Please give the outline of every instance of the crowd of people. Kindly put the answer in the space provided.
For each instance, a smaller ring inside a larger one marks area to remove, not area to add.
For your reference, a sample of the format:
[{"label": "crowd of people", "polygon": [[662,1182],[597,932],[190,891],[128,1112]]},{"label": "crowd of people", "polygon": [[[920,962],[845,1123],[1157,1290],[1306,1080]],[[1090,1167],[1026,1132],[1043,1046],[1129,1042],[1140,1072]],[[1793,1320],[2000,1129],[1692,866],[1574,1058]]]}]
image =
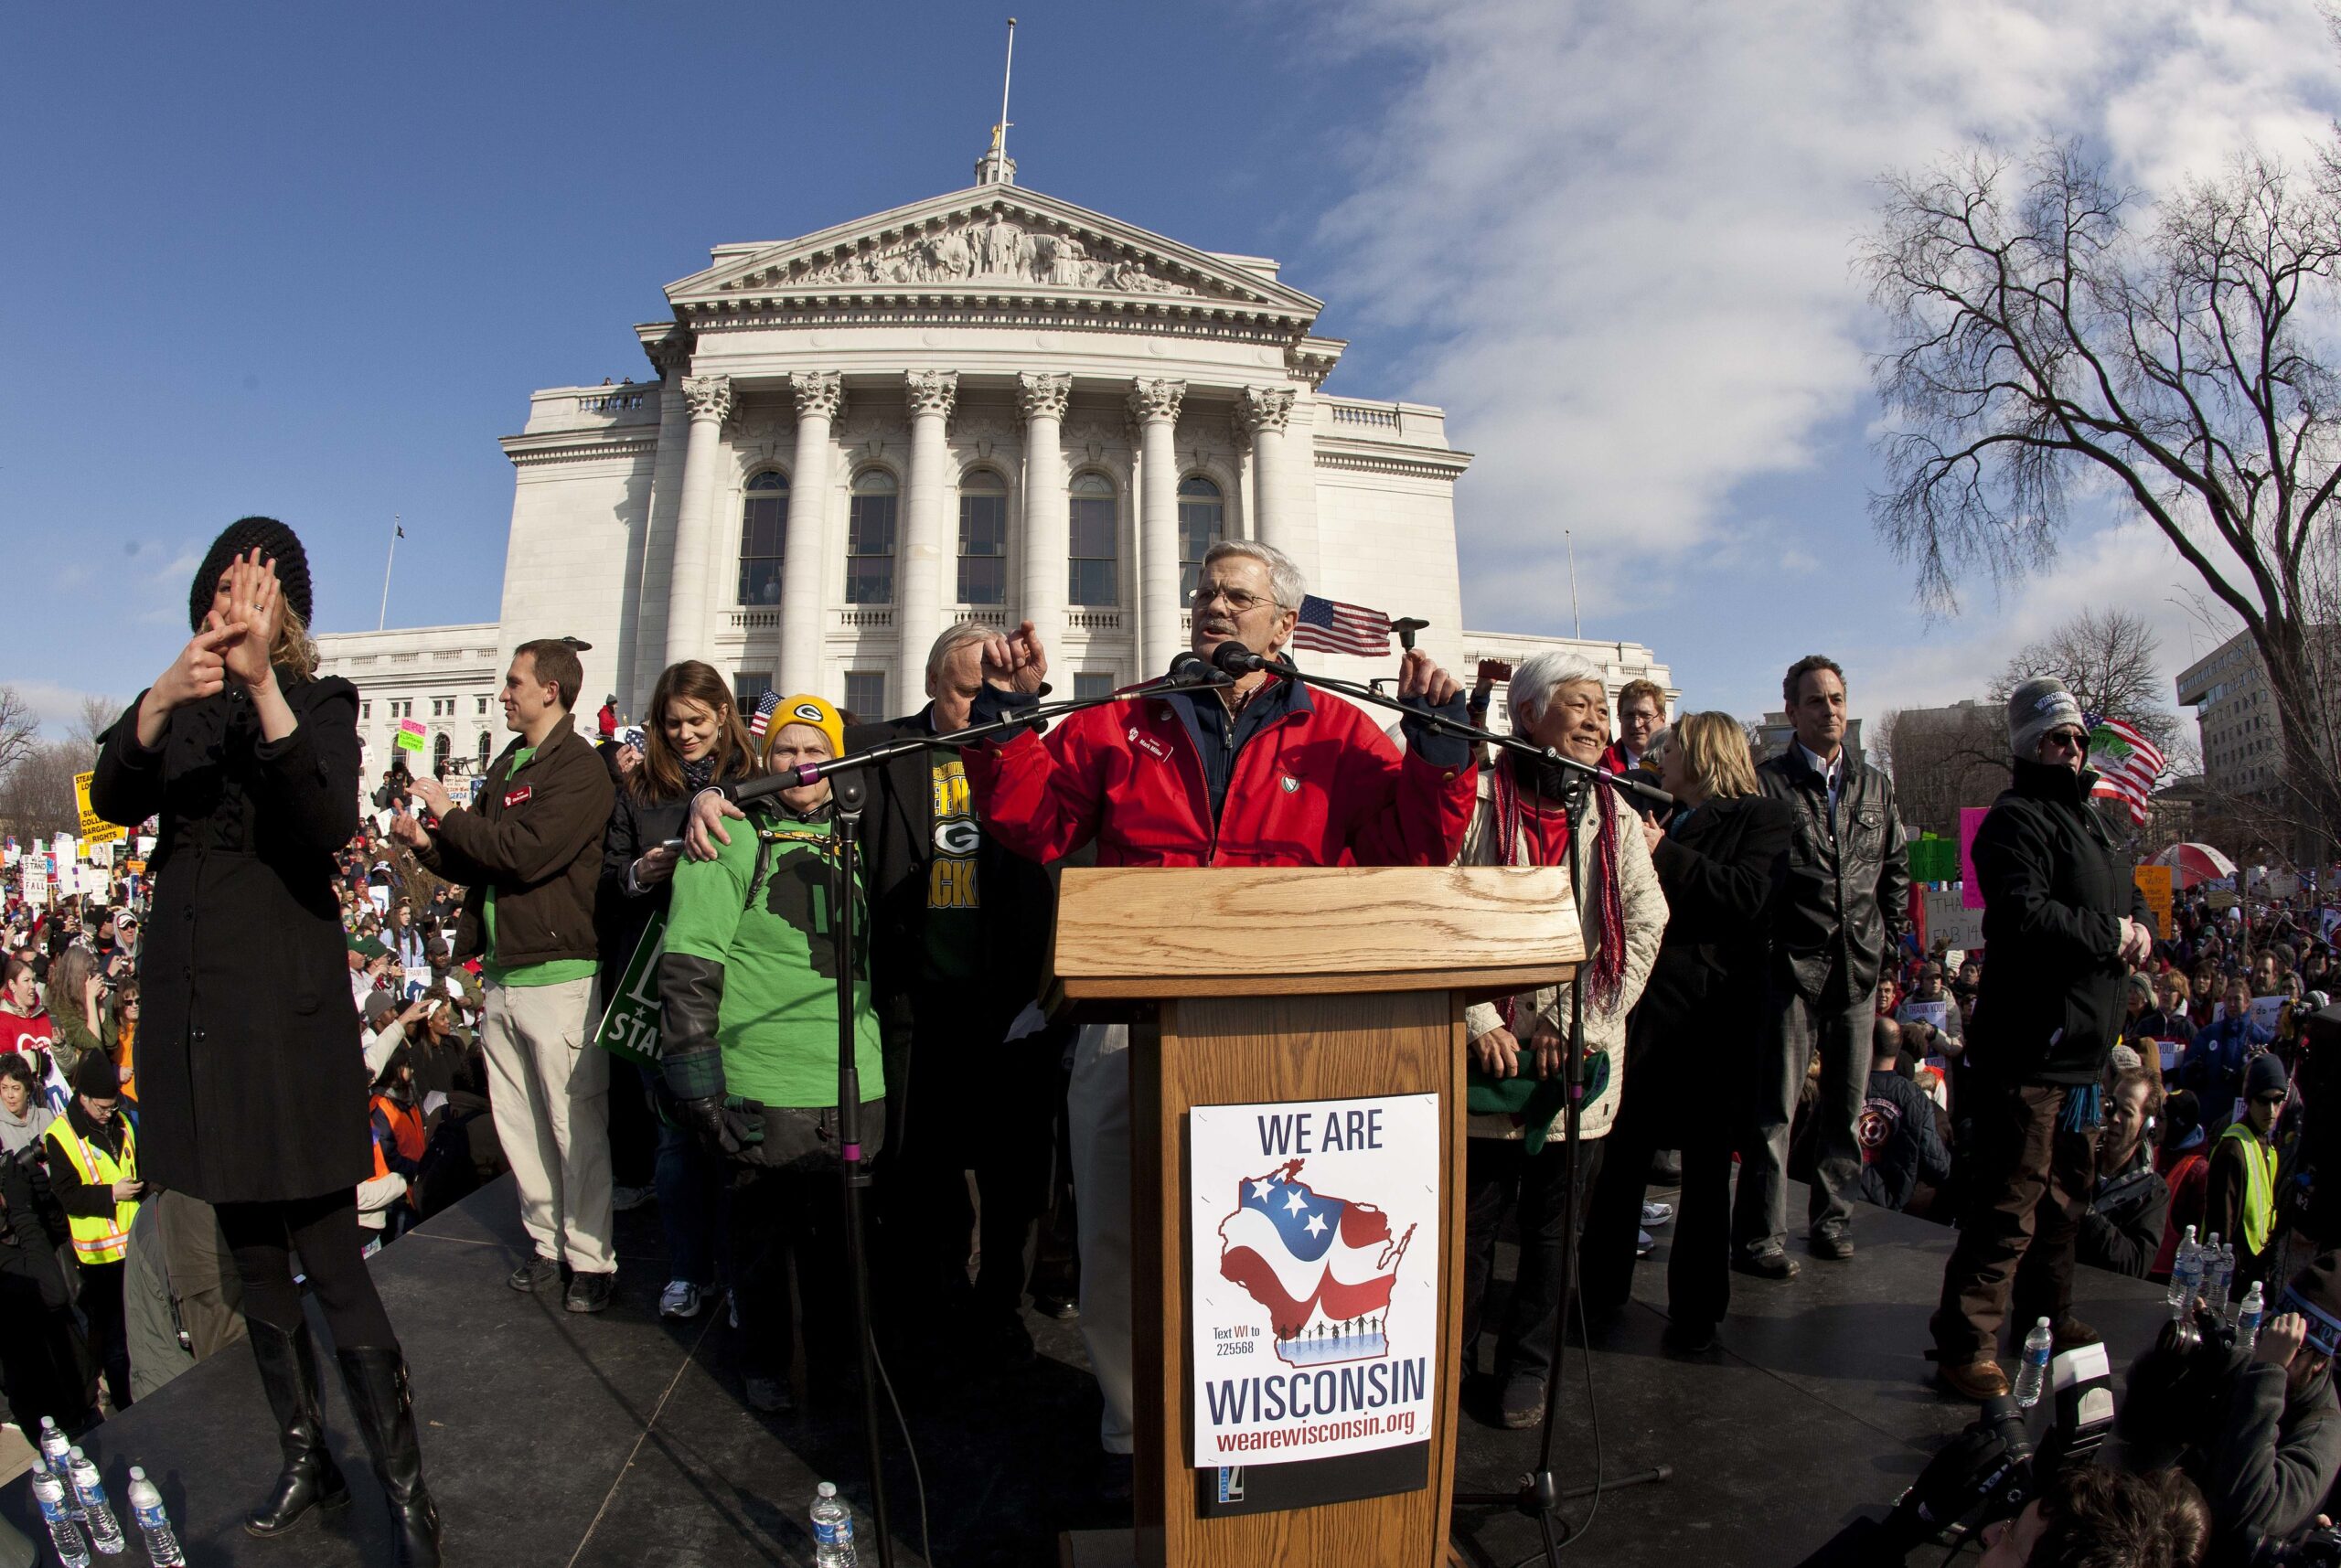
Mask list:
[{"label": "crowd of people", "polygon": [[[1773,1288],[1812,1264],[1853,1269],[1865,1204],[1956,1223],[1931,1351],[1947,1391],[1979,1401],[2007,1391],[2004,1359],[2039,1317],[2063,1349],[2097,1338],[2070,1310],[2076,1264],[2166,1279],[2188,1234],[2233,1243],[2235,1282],[2288,1307],[2237,1374],[2276,1364],[2267,1442],[2296,1441],[2333,1403],[2319,1268],[2341,1176],[2319,1190],[2316,1109],[2334,1034],[2332,915],[2315,900],[2181,899],[2160,930],[2090,788],[2085,716],[2050,678],[2009,699],[2010,784],[1975,840],[1984,942],[1967,951],[1922,941],[1890,779],[1847,747],[1845,672],[1816,655],[1785,672],[1792,743],[1764,760],[1727,713],[1681,712],[1646,681],[1611,697],[1598,667],[1556,650],[1509,670],[1509,724],[1542,758],[1469,743],[1449,727],[1489,706],[1416,649],[1400,666],[1396,727],[1266,669],[1019,726],[1048,690],[1048,653],[1032,627],[952,626],[928,654],[922,709],[887,721],[798,692],[744,712],[721,673],[693,659],[663,671],[639,729],[578,722],[583,666],[565,638],[521,644],[502,690],[510,743],[473,785],[395,768],[363,792],[351,687],[315,673],[305,557],[283,524],[247,517],[222,534],[193,586],[190,643],[103,740],[92,805],[159,837],[134,892],[10,909],[0,1029],[0,1284],[10,1304],[0,1363],[16,1423],[80,1432],[202,1357],[248,1339],[281,1431],[283,1475],[247,1522],[266,1536],[348,1496],[318,1419],[318,1366],[294,1280],[318,1296],[408,1563],[439,1560],[403,1360],[361,1258],[509,1168],[531,1248],[508,1283],[592,1315],[616,1299],[618,1211],[655,1202],[665,1244],[661,1314],[689,1319],[730,1304],[750,1403],[766,1413],[837,1394],[856,1365],[840,1275],[839,1012],[854,1041],[882,1348],[897,1378],[1017,1367],[1033,1357],[1025,1306],[1078,1318],[1102,1398],[1103,1488],[1127,1492],[1132,1437],[1129,1030],[1041,1008],[1056,866],[1564,865],[1574,850],[1585,958],[1574,979],[1470,1006],[1463,1341],[1474,1410],[1508,1427],[1540,1420],[1565,1297],[1564,1238],[1582,1225],[1581,1303],[1592,1334],[1624,1307],[1652,1227],[1670,1223],[1667,1348],[1697,1358],[1717,1345],[1737,1275]],[[1192,601],[1195,648],[1287,649],[1304,584],[1275,549],[1231,540],[1208,550]],[[736,804],[724,785],[922,738],[866,775],[851,976],[840,974],[833,784],[821,776]],[[1515,1286],[1488,1312],[1496,1237],[1508,1218],[1522,1243]],[[2209,1443],[2194,1462],[2214,1535],[2228,1529]],[[1590,775],[1653,781],[1675,802],[1660,815]],[[2333,1479],[2256,1530],[2298,1529]],[[1558,1152],[1577,1084],[1576,1179]]]}]

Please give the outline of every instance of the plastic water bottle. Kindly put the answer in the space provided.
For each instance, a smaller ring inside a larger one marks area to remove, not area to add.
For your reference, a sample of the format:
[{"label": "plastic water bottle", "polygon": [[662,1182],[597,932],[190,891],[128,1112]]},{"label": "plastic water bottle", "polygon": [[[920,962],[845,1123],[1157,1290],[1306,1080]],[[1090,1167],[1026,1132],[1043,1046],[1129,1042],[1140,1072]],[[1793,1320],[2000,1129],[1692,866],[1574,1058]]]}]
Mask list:
[{"label": "plastic water bottle", "polygon": [[2255,1280],[2250,1285],[2241,1304],[2236,1324],[2238,1348],[2248,1355],[2256,1345],[2265,1311],[2265,1304],[2261,1283]]},{"label": "plastic water bottle", "polygon": [[2026,1338],[2015,1392],[2015,1402],[2020,1408],[2028,1410],[2037,1403],[2043,1392],[2051,1359],[2053,1336],[2049,1318],[2042,1316]]},{"label": "plastic water bottle", "polygon": [[70,1443],[57,1425],[53,1417],[44,1416],[41,1421],[38,1440],[39,1451],[48,1468],[58,1478],[64,1494],[68,1517],[77,1522],[86,1520],[87,1515],[69,1482]]},{"label": "plastic water bottle", "polygon": [[141,1530],[152,1568],[185,1568],[186,1560],[169,1520],[162,1498],[141,1467],[131,1467],[126,1497]]},{"label": "plastic water bottle", "polygon": [[81,1533],[69,1513],[69,1490],[64,1482],[40,1460],[35,1460],[31,1487],[60,1562],[68,1568],[87,1568],[91,1560]]},{"label": "plastic water bottle", "polygon": [[855,1568],[857,1562],[851,1513],[838,1498],[834,1483],[821,1482],[810,1512],[817,1546],[816,1563],[818,1568]]},{"label": "plastic water bottle", "polygon": [[2165,1292],[2173,1320],[2183,1320],[2188,1316],[2202,1271],[2201,1251],[2196,1238],[2196,1226],[2188,1225],[2175,1256],[2170,1280]]},{"label": "plastic water bottle", "polygon": [[122,1553],[125,1549],[125,1540],[117,1518],[109,1502],[98,1469],[78,1445],[69,1451],[69,1478],[86,1513],[91,1543],[99,1554],[110,1556]]},{"label": "plastic water bottle", "polygon": [[2221,1244],[2215,1232],[2206,1253],[2204,1274],[2201,1294],[2206,1307],[2217,1321],[2225,1322],[2231,1284],[2233,1261],[2233,1246]]}]

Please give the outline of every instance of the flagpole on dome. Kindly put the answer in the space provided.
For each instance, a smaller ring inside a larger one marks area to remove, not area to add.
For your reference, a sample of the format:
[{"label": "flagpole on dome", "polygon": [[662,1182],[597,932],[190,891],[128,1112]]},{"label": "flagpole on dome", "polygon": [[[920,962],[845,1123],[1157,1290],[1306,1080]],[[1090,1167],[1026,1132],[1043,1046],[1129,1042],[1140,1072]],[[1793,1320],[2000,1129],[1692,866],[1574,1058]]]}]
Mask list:
[{"label": "flagpole on dome", "polygon": [[387,614],[387,601],[390,584],[391,566],[394,561],[396,542],[404,537],[401,523],[398,515],[394,515],[394,532],[386,559],[385,576],[380,606],[378,615],[378,632],[385,629]]},{"label": "flagpole on dome", "polygon": [[1010,88],[1012,78],[1013,43],[1017,19],[1011,16],[1008,20],[1007,57],[1003,73],[1002,99],[999,120],[993,127],[990,145],[976,165],[977,184],[1013,186],[1015,165],[1008,156],[1005,144],[1007,133],[1012,123],[1009,117]]}]

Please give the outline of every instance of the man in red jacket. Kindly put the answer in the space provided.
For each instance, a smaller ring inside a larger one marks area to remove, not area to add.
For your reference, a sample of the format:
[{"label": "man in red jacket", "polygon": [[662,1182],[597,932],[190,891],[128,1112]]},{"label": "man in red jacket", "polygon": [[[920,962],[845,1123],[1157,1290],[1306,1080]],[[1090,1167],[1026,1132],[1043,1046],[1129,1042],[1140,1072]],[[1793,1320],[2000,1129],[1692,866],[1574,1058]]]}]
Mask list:
[{"label": "man in red jacket", "polygon": [[[1458,852],[1476,799],[1476,772],[1468,744],[1407,719],[1405,752],[1356,706],[1257,671],[1224,688],[1141,694],[1070,716],[1044,738],[1029,731],[967,749],[966,768],[986,828],[1011,849],[1040,861],[1054,860],[1094,843],[1099,865],[1212,866],[1448,865]],[[1128,1486],[1133,1396],[1129,1318],[1130,1126],[1127,1027],[1085,1026],[1075,1050],[1069,1101],[1082,1272],[1082,1327],[1106,1404],[1101,1434],[1110,1493]],[[1207,551],[1192,599],[1192,650],[1204,656],[1232,639],[1262,655],[1280,655],[1294,634],[1305,584],[1290,560],[1268,545],[1230,539]],[[970,723],[982,725],[1034,705],[1046,655],[1029,622],[1012,635],[989,637]],[[1418,649],[1406,654],[1397,695],[1411,706],[1462,720],[1461,686]]]}]

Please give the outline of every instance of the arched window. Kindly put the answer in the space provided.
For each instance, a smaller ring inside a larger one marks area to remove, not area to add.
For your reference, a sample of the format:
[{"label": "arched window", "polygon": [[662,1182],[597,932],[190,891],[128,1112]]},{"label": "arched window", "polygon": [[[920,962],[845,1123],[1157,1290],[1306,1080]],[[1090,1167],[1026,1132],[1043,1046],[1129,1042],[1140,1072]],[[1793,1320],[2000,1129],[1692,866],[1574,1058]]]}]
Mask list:
[{"label": "arched window", "polygon": [[957,603],[968,605],[999,605],[1006,603],[1006,549],[1008,531],[1008,494],[1005,481],[991,470],[978,469],[967,474],[960,485]]},{"label": "arched window", "polygon": [[452,760],[452,735],[443,730],[434,739],[433,745],[434,771],[444,770]]},{"label": "arched window", "polygon": [[476,748],[478,771],[484,777],[491,760],[491,734],[487,731],[483,730],[479,735]]},{"label": "arched window", "polygon": [[1113,607],[1118,604],[1117,540],[1118,529],[1117,488],[1106,475],[1089,472],[1074,475],[1069,489],[1069,603],[1077,606]]},{"label": "arched window", "polygon": [[1219,485],[1202,475],[1189,475],[1178,485],[1178,496],[1182,601],[1191,597],[1199,581],[1202,560],[1211,546],[1223,539],[1224,505]]},{"label": "arched window", "polygon": [[854,479],[850,511],[845,601],[850,603],[891,604],[893,601],[896,524],[899,486],[888,471],[875,467],[865,470]]},{"label": "arched window", "polygon": [[782,567],[789,500],[788,478],[779,473],[767,471],[752,476],[746,484],[740,551],[738,601],[742,605],[776,605],[780,600]]}]

